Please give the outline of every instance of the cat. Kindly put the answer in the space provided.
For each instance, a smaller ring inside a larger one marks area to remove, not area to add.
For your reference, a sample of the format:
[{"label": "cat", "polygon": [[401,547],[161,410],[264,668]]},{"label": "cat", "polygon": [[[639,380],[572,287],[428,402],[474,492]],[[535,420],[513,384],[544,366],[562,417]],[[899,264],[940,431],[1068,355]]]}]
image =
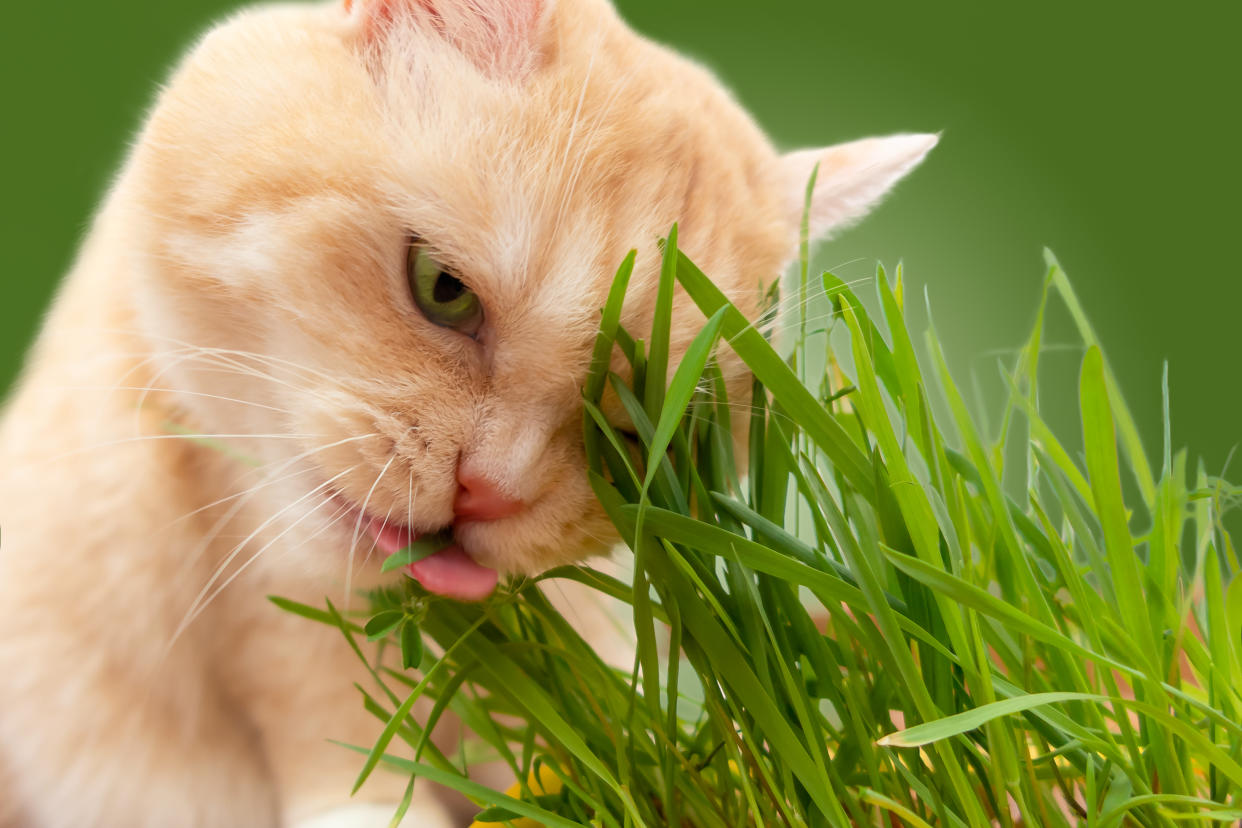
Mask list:
[{"label": "cat", "polygon": [[[325,739],[370,744],[378,730],[351,684],[365,679],[338,632],[280,612],[264,599],[272,593],[318,605],[396,577],[415,577],[429,590],[463,600],[484,599],[504,573],[531,573],[608,552],[616,537],[588,487],[581,437],[581,390],[610,277],[631,246],[639,253],[622,324],[638,335],[649,329],[661,238],[678,221],[681,247],[753,318],[767,283],[796,255],[809,175],[819,168],[808,219],[816,239],[859,219],[936,144],[935,135],[900,135],[781,155],[710,72],[629,30],[606,0],[335,0],[245,10],[217,27],[194,47],[159,97],[56,299],[0,424],[0,674],[0,824],[12,826],[266,826],[304,824],[346,804],[358,758]],[[380,575],[377,562],[418,535],[448,529],[455,545],[398,575]],[[410,825],[461,824],[440,792],[419,786]],[[676,362],[704,320],[678,290],[671,347]],[[357,801],[396,802],[405,780],[375,776]],[[727,349],[720,359],[735,399],[743,399],[750,381]],[[615,399],[606,413],[625,425]]]}]

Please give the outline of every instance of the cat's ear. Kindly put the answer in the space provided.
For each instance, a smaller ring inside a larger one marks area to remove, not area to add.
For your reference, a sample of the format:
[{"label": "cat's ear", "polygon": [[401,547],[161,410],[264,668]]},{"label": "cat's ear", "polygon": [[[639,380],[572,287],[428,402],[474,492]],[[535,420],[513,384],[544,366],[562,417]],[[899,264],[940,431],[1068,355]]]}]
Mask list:
[{"label": "cat's ear", "polygon": [[541,37],[556,0],[344,0],[345,9],[360,25],[369,38],[381,39],[391,31],[407,27],[421,28],[436,32],[481,67],[501,73],[521,73],[540,50]]},{"label": "cat's ear", "polygon": [[786,176],[787,214],[796,226],[800,226],[806,203],[806,189],[813,171],[818,164],[817,183],[810,198],[809,229],[811,239],[820,239],[860,219],[876,205],[895,184],[921,162],[938,141],[937,134],[900,134],[891,136],[868,138],[825,148],[797,151],[785,155],[782,161]]}]

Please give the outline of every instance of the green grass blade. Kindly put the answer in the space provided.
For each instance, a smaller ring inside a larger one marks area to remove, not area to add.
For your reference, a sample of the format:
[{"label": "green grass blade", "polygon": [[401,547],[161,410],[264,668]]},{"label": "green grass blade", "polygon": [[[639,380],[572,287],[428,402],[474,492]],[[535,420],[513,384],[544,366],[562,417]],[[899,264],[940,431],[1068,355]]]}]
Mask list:
[{"label": "green grass blade", "polygon": [[437,534],[416,540],[406,547],[392,554],[386,558],[381,567],[381,572],[386,573],[402,568],[431,556],[447,547],[453,543],[452,537],[446,533]]},{"label": "green grass blade", "polygon": [[603,310],[599,334],[595,343],[584,393],[584,397],[589,401],[598,404],[602,396],[611,359],[612,346],[617,337],[620,317],[625,294],[635,265],[637,250],[631,250],[622,263],[612,284]]},{"label": "green grass blade", "polygon": [[[1104,382],[1122,438],[1122,444],[1145,502],[1149,504],[1155,500],[1155,484],[1152,472],[1144,450],[1137,426],[1120,391],[1120,387],[1110,367],[1105,363],[1103,367]],[[1074,321],[1085,344],[1090,348],[1100,348],[1100,342],[1066,274],[1050,251],[1045,250],[1045,258],[1051,270],[1051,279],[1061,296]]]},{"label": "green grass blade", "polygon": [[1132,621],[1142,651],[1149,654],[1157,653],[1143,591],[1139,565],[1128,526],[1121,484],[1112,414],[1101,352],[1098,347],[1091,346],[1084,359],[1080,381],[1080,396],[1087,463],[1093,499],[1103,527],[1111,575],[1114,581],[1122,617]]},{"label": "green grass blade", "polygon": [[[567,820],[552,812],[525,801],[505,795],[458,774],[450,773],[435,767],[384,753],[379,759],[387,766],[450,788],[472,798],[540,822],[547,828],[590,828],[584,824]],[[367,748],[336,742],[343,747],[362,754],[368,754]]]},{"label": "green grass blade", "polygon": [[876,742],[882,746],[903,747],[916,747],[928,744],[979,728],[996,719],[1042,706],[1070,701],[1107,701],[1108,697],[1097,694],[1074,692],[1055,692],[1025,695],[1001,700],[934,721],[928,722],[886,735]]},{"label": "green grass blade", "polygon": [[746,362],[748,367],[779,403],[781,407],[825,453],[851,484],[866,496],[874,498],[874,484],[869,461],[854,440],[828,411],[824,409],[762,335],[705,275],[684,254],[679,259],[678,278],[687,292],[705,314],[711,316],[724,309],[722,332],[727,342]]},{"label": "green grass blade", "polygon": [[663,407],[666,379],[670,356],[671,320],[678,252],[678,227],[674,223],[664,244],[662,263],[657,289],[652,331],[649,344],[646,376],[644,382],[644,404],[650,419],[655,422]]},{"label": "green grass blade", "polygon": [[675,431],[685,412],[695,391],[720,334],[726,310],[722,308],[713,315],[691,343],[676,370],[663,401],[649,451],[647,471],[643,486],[645,491],[654,478]]}]

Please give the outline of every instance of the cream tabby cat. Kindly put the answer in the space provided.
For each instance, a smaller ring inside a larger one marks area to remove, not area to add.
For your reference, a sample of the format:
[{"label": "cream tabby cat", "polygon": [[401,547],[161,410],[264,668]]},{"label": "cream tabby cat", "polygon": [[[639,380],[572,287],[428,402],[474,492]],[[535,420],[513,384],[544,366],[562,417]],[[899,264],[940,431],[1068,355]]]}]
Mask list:
[{"label": "cream tabby cat", "polygon": [[[614,269],[632,245],[641,251],[624,324],[640,334],[654,299],[658,238],[679,220],[682,247],[748,312],[795,251],[805,183],[815,163],[822,165],[811,216],[815,236],[859,217],[931,149],[933,135],[897,136],[782,156],[705,70],[631,33],[604,0],[338,0],[332,3],[262,7],[236,16],[203,39],[163,91],[50,314],[0,428],[0,823],[16,826],[260,826],[298,824],[345,802],[358,759],[324,739],[370,744],[378,730],[351,686],[360,672],[337,632],[281,614],[263,598],[273,592],[316,604],[380,582],[376,561],[417,534],[452,527],[457,545],[406,572],[433,591],[468,600],[489,594],[499,573],[532,572],[607,551],[613,535],[586,482],[578,401],[599,312]],[[674,359],[703,320],[681,295],[675,308]],[[430,788],[419,795],[413,825],[452,824]],[[359,796],[395,801],[404,781],[375,779]],[[748,385],[739,363],[726,363],[737,399]]]}]

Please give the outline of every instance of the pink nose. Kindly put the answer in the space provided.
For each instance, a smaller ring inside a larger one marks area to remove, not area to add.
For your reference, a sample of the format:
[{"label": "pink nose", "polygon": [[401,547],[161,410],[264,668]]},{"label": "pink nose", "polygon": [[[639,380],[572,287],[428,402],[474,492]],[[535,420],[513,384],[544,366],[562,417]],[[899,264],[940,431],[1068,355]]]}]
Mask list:
[{"label": "pink nose", "polygon": [[454,512],[458,519],[470,521],[491,521],[513,516],[524,508],[525,504],[504,494],[494,482],[480,475],[459,468],[458,475],[459,488],[454,503]]}]

